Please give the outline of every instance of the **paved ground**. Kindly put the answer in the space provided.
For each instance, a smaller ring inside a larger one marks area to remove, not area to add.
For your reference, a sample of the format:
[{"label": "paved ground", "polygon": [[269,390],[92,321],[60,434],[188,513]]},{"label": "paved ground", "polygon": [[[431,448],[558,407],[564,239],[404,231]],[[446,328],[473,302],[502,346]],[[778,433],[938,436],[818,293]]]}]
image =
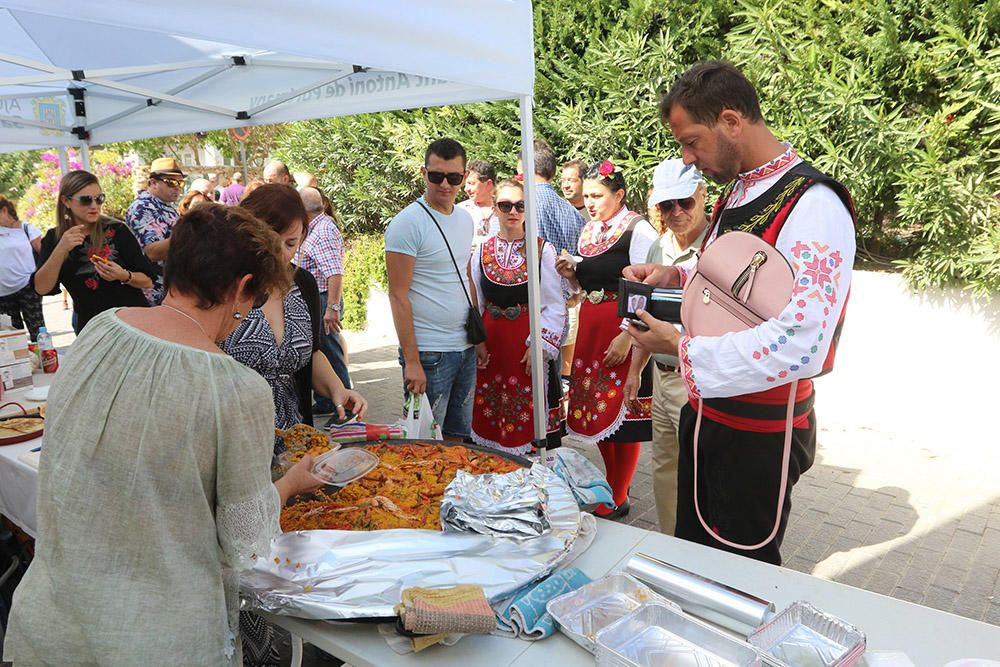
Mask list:
[{"label": "paved ground", "polygon": [[[850,418],[859,412],[849,385],[832,377],[817,382],[820,429],[817,462],[794,489],[792,517],[783,547],[786,566],[854,586],[1000,625],[1000,488],[995,480],[1000,456],[984,438],[947,441],[938,436],[933,412],[889,410],[877,425]],[[401,416],[401,381],[394,340],[385,336],[349,332],[350,367],[356,387],[370,400],[370,421],[392,423]],[[648,452],[644,451],[632,488],[632,512],[624,521],[646,529],[657,529]],[[58,347],[73,340],[59,297],[46,298],[45,312]],[[599,454],[582,445],[579,449],[601,466]]]}]

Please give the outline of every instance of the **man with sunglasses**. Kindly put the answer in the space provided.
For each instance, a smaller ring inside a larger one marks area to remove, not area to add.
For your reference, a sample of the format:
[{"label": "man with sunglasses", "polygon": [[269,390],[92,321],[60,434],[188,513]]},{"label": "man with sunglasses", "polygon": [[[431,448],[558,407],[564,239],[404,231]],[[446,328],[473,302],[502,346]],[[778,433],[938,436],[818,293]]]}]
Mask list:
[{"label": "man with sunglasses", "polygon": [[160,270],[159,275],[155,276],[152,287],[143,291],[151,306],[157,306],[162,302],[164,295],[162,271],[169,244],[170,235],[179,215],[173,204],[180,194],[184,183],[185,176],[174,158],[156,158],[150,166],[150,172],[147,188],[141,192],[128,208],[125,217],[125,222],[139,241],[147,258],[156,264]]},{"label": "man with sunglasses", "polygon": [[[648,250],[647,262],[662,265],[692,265],[706,234],[707,222],[705,207],[707,190],[701,172],[693,165],[685,165],[682,159],[666,159],[655,168],[653,175],[653,188],[648,201],[649,206],[656,209],[661,223],[661,235]],[[677,469],[679,452],[678,429],[681,409],[688,400],[686,387],[678,372],[679,361],[676,355],[659,353],[651,355],[655,364],[652,410],[652,448],[653,486],[660,531],[672,535],[675,530],[677,502]],[[645,365],[650,354],[637,351],[638,369]]]},{"label": "man with sunglasses", "polygon": [[385,249],[390,303],[399,344],[405,391],[415,394],[427,393],[436,420],[448,440],[464,440],[471,436],[472,401],[476,370],[476,350],[468,342],[466,328],[470,295],[468,275],[474,223],[467,211],[454,204],[466,175],[466,154],[462,145],[453,139],[443,138],[435,141],[427,148],[421,172],[426,192],[392,219],[385,232]]}]

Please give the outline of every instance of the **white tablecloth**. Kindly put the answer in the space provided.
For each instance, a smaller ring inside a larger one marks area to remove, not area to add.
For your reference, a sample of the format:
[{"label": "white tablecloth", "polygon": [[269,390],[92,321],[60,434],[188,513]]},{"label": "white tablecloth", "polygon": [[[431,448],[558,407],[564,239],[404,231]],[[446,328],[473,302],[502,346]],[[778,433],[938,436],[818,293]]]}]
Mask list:
[{"label": "white tablecloth", "polygon": [[[44,436],[13,445],[0,446],[0,512],[28,534],[35,536],[37,527],[37,470],[19,460],[18,456],[42,445]],[[26,400],[24,396],[28,389],[5,393],[1,404],[11,401],[19,403],[29,411],[41,404]],[[36,386],[47,386],[52,380],[54,376],[50,374],[36,373],[33,379]],[[3,415],[18,413],[17,408],[9,407],[2,411]]]}]

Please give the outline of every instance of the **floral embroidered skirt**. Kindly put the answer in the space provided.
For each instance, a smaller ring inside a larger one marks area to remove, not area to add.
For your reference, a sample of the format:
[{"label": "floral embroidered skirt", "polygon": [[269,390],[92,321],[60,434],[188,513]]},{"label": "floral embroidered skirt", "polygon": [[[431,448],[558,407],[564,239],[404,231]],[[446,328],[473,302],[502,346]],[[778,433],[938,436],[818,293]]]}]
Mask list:
[{"label": "floral embroidered skirt", "polygon": [[617,314],[617,301],[607,301],[597,304],[585,300],[580,311],[579,328],[571,377],[567,418],[567,429],[570,434],[592,444],[606,440],[621,442],[646,441],[651,439],[652,372],[649,363],[642,371],[638,395],[642,408],[640,413],[630,412],[624,400],[624,388],[632,355],[631,350],[623,363],[612,368],[602,365],[605,353],[612,340],[620,333],[621,318]]},{"label": "floral embroidered skirt", "polygon": [[[513,454],[523,454],[531,451],[534,434],[532,384],[521,360],[526,349],[524,342],[529,334],[529,314],[525,311],[514,321],[502,317],[497,320],[487,313],[484,317],[490,359],[486,368],[477,370],[471,437],[476,444],[501,450]],[[559,376],[555,361],[546,362],[548,420],[547,427],[547,448],[559,447],[564,426],[563,417],[565,410],[561,404]]]}]

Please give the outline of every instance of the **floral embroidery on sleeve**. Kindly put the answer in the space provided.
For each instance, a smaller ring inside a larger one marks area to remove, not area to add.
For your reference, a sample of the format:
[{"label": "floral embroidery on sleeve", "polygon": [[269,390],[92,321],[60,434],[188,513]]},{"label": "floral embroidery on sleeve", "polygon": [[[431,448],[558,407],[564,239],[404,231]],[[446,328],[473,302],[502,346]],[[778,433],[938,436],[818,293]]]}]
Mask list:
[{"label": "floral embroidery on sleeve", "polygon": [[687,335],[682,335],[678,348],[681,371],[681,375],[686,385],[689,395],[696,397],[701,397],[695,380],[694,371],[689,360],[689,348],[692,338]]},{"label": "floral embroidery on sleeve", "polygon": [[795,372],[815,361],[813,356],[819,352],[819,346],[824,340],[831,308],[838,305],[841,276],[842,255],[838,249],[831,252],[831,247],[815,241],[807,243],[799,241],[790,249],[794,258],[792,267],[795,275],[795,281],[792,293],[794,309],[793,322],[776,341],[752,353],[754,360],[759,360],[778,350],[800,331],[802,324],[817,317],[822,305],[822,314],[816,339],[808,348],[808,352],[777,374],[766,378],[769,383],[787,379],[790,372]]}]

